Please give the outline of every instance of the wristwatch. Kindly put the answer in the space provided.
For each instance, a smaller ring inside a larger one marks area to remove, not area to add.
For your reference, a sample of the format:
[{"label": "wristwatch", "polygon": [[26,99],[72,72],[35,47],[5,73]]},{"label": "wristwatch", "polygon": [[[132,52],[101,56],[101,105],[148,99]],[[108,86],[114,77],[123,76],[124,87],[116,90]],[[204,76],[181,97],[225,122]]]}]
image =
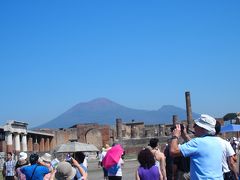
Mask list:
[{"label": "wristwatch", "polygon": [[173,136],[172,135],[171,140],[176,139],[178,140],[179,138],[177,136]]}]

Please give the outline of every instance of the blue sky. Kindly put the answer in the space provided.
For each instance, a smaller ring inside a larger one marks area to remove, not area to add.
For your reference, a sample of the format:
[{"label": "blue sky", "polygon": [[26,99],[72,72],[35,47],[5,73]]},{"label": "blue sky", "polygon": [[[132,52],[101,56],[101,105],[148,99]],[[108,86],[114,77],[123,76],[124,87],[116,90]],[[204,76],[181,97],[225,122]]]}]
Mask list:
[{"label": "blue sky", "polygon": [[85,102],[100,97],[105,97],[125,106],[136,109],[157,110],[163,105],[174,105],[185,109],[185,102],[184,91],[190,91],[193,111],[199,113],[206,113],[220,118],[227,113],[240,111],[239,107],[240,97],[239,69],[240,65],[240,1],[206,0],[196,1],[188,0],[164,1],[156,0],[144,1],[140,0],[92,1],[77,0],[65,1],[60,0],[54,1],[45,0],[37,1],[12,1],[0,1],[0,80],[1,84],[0,99],[0,119],[1,125],[11,119],[28,122],[35,125],[51,120],[79,102]]}]

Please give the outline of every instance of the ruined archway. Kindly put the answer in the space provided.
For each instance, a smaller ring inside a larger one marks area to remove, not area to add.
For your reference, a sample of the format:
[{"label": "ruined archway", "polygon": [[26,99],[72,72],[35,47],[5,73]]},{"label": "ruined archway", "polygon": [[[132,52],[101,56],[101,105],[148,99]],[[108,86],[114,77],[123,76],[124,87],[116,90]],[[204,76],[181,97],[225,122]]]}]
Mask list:
[{"label": "ruined archway", "polygon": [[93,144],[99,148],[103,147],[102,146],[102,136],[101,132],[97,129],[91,129],[87,131],[85,136],[86,138],[86,143]]}]

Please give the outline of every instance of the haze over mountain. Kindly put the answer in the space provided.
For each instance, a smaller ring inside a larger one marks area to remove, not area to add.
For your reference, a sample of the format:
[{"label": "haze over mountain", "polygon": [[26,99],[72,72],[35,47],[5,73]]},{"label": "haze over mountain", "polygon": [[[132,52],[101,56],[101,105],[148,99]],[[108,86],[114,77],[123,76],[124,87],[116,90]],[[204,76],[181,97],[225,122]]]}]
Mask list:
[{"label": "haze over mountain", "polygon": [[[159,124],[172,123],[172,115],[178,115],[179,120],[183,120],[186,119],[186,110],[181,108],[170,105],[166,105],[162,106],[159,110],[151,110],[153,111],[145,110],[141,110],[129,108],[114,102],[108,99],[104,98],[98,98],[91,101],[77,104],[65,112],[54,119],[48,122],[37,127],[38,128],[67,128],[72,126],[76,124],[87,123],[92,123],[107,124],[114,125],[116,118],[121,118],[125,122],[129,122],[133,119],[138,122],[142,121],[146,124]],[[193,113],[193,119],[199,115],[197,113]]]}]

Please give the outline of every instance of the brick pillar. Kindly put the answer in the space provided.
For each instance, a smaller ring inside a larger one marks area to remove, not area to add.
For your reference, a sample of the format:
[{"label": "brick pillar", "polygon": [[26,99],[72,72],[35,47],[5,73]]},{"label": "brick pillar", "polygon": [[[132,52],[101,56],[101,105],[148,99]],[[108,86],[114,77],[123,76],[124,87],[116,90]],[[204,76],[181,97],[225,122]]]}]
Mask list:
[{"label": "brick pillar", "polygon": [[122,120],[120,119],[116,119],[116,128],[117,134],[117,138],[120,142],[122,139]]},{"label": "brick pillar", "polygon": [[12,133],[10,132],[6,132],[6,139],[7,143],[6,141],[7,147],[7,152],[13,152],[12,141],[13,143],[12,137]]},{"label": "brick pillar", "polygon": [[50,148],[49,150],[50,146],[50,143],[49,138],[46,138],[44,146],[45,147],[45,151],[50,151]]},{"label": "brick pillar", "polygon": [[34,151],[33,150],[33,141],[32,137],[29,137],[27,141],[27,150],[30,152]]},{"label": "brick pillar", "polygon": [[193,125],[192,112],[191,103],[190,96],[190,92],[185,92],[186,105],[187,119],[187,129],[193,129]]},{"label": "brick pillar", "polygon": [[40,140],[40,152],[44,152],[45,151],[44,144],[44,139],[43,136]]},{"label": "brick pillar", "polygon": [[49,150],[51,151],[52,150],[54,146],[53,137],[50,138],[50,143]]}]

